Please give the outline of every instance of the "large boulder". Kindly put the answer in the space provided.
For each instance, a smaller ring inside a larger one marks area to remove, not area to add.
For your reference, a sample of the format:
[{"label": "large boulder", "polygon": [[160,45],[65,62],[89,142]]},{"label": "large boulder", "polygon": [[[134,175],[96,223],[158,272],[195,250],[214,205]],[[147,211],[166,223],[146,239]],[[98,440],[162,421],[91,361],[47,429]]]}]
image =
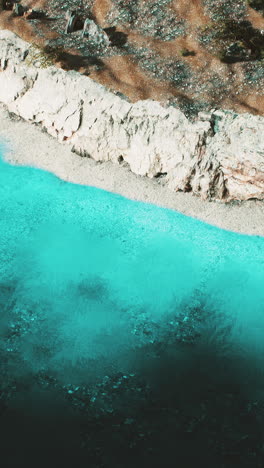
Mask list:
[{"label": "large boulder", "polygon": [[100,47],[98,48],[107,47],[110,45],[110,41],[107,35],[101,27],[92,20],[88,18],[87,18],[84,23],[83,30],[83,34],[82,32],[83,37],[88,39],[91,44],[95,47]]}]

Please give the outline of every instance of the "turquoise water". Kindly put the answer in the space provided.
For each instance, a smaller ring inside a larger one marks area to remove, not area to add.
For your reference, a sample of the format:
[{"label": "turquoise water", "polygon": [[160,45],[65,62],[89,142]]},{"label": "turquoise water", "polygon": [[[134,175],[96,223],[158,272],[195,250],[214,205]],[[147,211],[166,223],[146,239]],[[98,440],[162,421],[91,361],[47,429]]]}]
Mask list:
[{"label": "turquoise water", "polygon": [[[165,323],[168,315],[180,309],[182,304],[196,304],[201,296],[214,309],[225,314],[235,322],[232,330],[233,338],[245,347],[262,349],[264,320],[264,238],[241,235],[219,229],[172,211],[137,202],[94,188],[67,183],[46,172],[27,167],[13,167],[1,161],[0,172],[0,240],[0,252],[1,282],[3,286],[3,301],[15,301],[14,314],[26,313],[30,308],[32,320],[19,346],[19,350],[35,370],[47,366],[58,372],[70,363],[76,366],[84,359],[99,359],[115,365],[122,354],[140,345],[138,336],[131,333],[139,321],[150,320],[157,324]],[[35,345],[49,346],[49,356],[35,355]]]},{"label": "turquoise water", "polygon": [[216,228],[173,211],[134,201],[94,188],[67,183],[46,172],[28,167],[14,167],[0,161],[0,292],[1,314],[0,320],[1,354],[5,363],[3,372],[8,386],[11,380],[37,376],[41,373],[54,377],[62,385],[90,384],[120,372],[127,378],[141,372],[151,384],[158,379],[157,372],[164,377],[164,362],[170,361],[170,378],[190,364],[196,344],[200,346],[195,362],[201,364],[200,356],[209,368],[205,355],[213,354],[222,360],[239,356],[234,368],[241,375],[240,383],[250,395],[264,393],[262,362],[264,347],[264,238],[237,234]]}]

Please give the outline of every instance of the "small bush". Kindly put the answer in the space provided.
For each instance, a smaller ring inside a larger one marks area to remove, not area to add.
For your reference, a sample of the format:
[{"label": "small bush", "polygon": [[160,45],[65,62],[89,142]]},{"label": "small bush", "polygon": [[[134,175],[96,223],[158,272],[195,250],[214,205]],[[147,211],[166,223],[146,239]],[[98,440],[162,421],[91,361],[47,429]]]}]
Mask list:
[{"label": "small bush", "polygon": [[264,0],[247,0],[248,5],[252,8],[258,11],[261,11],[261,9],[264,13]]},{"label": "small bush", "polygon": [[180,50],[180,55],[184,57],[191,56],[195,56],[196,54],[195,52],[185,48]]},{"label": "small bush", "polygon": [[245,18],[246,10],[246,5],[245,0],[236,0],[235,5],[234,4],[234,0],[203,0],[203,5],[204,3],[206,13],[215,21],[224,21],[229,18],[235,21],[240,21]]},{"label": "small bush", "polygon": [[214,22],[207,26],[208,27],[201,32],[200,41],[214,51],[216,56],[229,57],[231,61],[233,56],[233,61],[242,61],[250,58],[254,60],[261,59],[264,49],[264,37],[259,30],[255,29],[249,21],[242,21],[226,20],[224,21]]},{"label": "small bush", "polygon": [[238,61],[241,61],[249,59],[249,52],[241,42],[237,41],[237,42],[232,43],[224,50],[220,51],[217,55],[218,57],[222,62],[231,63]]},{"label": "small bush", "polygon": [[47,68],[54,65],[60,58],[63,53],[63,48],[59,47],[52,47],[48,45],[43,47],[33,43],[27,56],[25,61],[27,65],[32,66],[37,66],[40,68]]},{"label": "small bush", "polygon": [[185,32],[185,23],[183,19],[175,17],[175,12],[171,12],[169,5],[171,0],[148,0],[147,2],[142,0],[112,0],[113,7],[108,14],[107,21],[113,26],[121,25],[125,26],[129,25],[133,29],[145,35],[168,41],[172,40],[181,35]]}]

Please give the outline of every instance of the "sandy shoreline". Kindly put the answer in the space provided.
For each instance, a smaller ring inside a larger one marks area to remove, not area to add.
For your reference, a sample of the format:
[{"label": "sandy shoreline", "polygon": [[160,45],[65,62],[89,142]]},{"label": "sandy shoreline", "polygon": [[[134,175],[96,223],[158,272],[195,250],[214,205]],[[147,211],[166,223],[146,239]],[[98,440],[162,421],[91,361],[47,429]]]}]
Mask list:
[{"label": "sandy shoreline", "polygon": [[94,186],[108,191],[117,193],[131,199],[150,203],[175,210],[187,215],[194,217],[221,228],[246,234],[264,236],[264,201],[258,201],[252,200],[244,202],[234,202],[227,204],[216,202],[203,201],[189,193],[175,193],[162,186],[159,181],[135,175],[127,167],[115,165],[111,162],[99,163],[87,158],[83,158],[71,152],[70,145],[62,144],[42,131],[36,126],[23,121],[10,119],[8,112],[0,104],[0,141],[6,143],[10,150],[6,155],[6,160],[13,164],[34,166],[52,172],[62,179],[74,183]]}]

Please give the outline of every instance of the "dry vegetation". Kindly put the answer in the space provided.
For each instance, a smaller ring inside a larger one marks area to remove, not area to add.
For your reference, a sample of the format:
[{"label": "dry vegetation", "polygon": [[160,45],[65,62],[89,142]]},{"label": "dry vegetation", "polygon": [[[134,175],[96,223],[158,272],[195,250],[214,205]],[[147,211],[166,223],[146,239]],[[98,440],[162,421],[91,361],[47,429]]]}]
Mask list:
[{"label": "dry vegetation", "polygon": [[[23,38],[46,48],[45,52],[50,52],[57,65],[67,69],[75,69],[112,89],[127,96],[133,102],[140,99],[157,99],[165,105],[180,106],[187,116],[194,117],[198,111],[213,108],[223,108],[264,115],[264,0],[188,0],[116,0],[66,0],[62,2],[58,0],[21,0],[22,5],[35,8],[43,8],[47,13],[47,18],[28,20],[14,17],[11,11],[5,11],[0,14],[0,28],[12,29]],[[112,46],[105,48],[97,48],[81,36],[81,30],[65,35],[65,14],[68,9],[79,10],[83,17],[90,17],[106,30],[112,42]]]}]

